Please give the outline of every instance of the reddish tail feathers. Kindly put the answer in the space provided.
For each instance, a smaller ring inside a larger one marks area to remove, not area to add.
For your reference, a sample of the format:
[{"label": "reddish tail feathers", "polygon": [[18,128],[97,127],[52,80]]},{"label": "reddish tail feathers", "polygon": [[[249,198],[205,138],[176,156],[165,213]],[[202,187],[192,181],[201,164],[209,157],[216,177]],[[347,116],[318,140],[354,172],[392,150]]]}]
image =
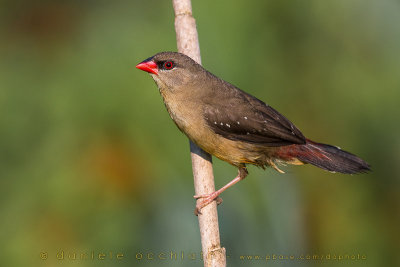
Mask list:
[{"label": "reddish tail feathers", "polygon": [[278,157],[284,160],[292,160],[295,158],[305,163],[309,163],[326,170],[333,172],[338,172],[346,174],[364,173],[370,170],[370,165],[358,157],[337,147],[325,144],[317,143],[307,139],[307,143],[304,145],[293,145],[281,147],[278,151]]}]

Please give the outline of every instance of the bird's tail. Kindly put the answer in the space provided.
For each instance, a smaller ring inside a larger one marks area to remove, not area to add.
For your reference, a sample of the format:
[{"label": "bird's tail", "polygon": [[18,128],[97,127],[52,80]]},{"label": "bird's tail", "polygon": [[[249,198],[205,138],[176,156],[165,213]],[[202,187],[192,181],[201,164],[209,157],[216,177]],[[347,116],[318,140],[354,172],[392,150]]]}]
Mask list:
[{"label": "bird's tail", "polygon": [[320,168],[333,172],[337,172],[347,174],[364,173],[370,170],[370,165],[360,158],[337,147],[325,144],[317,143],[307,139],[306,145],[293,145],[280,147],[278,153],[278,157],[288,162],[298,160],[304,163],[309,163]]}]

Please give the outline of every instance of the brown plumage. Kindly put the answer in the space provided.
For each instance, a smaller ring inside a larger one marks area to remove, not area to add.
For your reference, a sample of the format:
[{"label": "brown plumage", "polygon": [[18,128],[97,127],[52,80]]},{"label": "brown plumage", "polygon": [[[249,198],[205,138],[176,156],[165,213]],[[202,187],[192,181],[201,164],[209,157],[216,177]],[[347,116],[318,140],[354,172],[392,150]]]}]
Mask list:
[{"label": "brown plumage", "polygon": [[166,107],[171,117],[179,129],[191,140],[207,152],[239,168],[238,176],[229,184],[212,194],[205,196],[196,196],[204,198],[203,202],[197,206],[197,212],[213,200],[228,187],[245,178],[247,174],[245,164],[252,164],[262,167],[271,166],[282,173],[275,163],[286,163],[298,165],[308,163],[332,172],[339,172],[349,174],[365,172],[369,170],[369,165],[358,157],[334,146],[316,143],[305,138],[301,132],[286,118],[274,109],[260,100],[212,74],[184,54],[172,52],[161,52],[139,63],[136,67],[142,70],[149,72],[156,83],[163,98]]}]

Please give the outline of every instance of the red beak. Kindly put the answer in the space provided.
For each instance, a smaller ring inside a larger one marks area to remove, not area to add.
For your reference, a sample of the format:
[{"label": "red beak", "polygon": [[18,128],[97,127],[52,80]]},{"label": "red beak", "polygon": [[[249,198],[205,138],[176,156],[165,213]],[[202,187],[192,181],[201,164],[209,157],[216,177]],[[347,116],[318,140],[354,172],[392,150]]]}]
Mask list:
[{"label": "red beak", "polygon": [[157,65],[154,61],[150,59],[147,59],[142,62],[136,65],[136,69],[137,68],[141,70],[145,71],[149,73],[156,74],[157,76],[158,72],[158,68]]}]

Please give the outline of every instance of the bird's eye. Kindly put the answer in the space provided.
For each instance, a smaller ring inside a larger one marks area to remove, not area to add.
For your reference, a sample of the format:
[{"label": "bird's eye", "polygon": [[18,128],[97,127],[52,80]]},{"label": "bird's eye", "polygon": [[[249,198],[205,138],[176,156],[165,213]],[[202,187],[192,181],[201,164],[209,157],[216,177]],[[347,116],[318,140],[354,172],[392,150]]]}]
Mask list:
[{"label": "bird's eye", "polygon": [[164,63],[164,67],[166,70],[170,70],[174,68],[174,63],[171,61],[167,61]]}]

